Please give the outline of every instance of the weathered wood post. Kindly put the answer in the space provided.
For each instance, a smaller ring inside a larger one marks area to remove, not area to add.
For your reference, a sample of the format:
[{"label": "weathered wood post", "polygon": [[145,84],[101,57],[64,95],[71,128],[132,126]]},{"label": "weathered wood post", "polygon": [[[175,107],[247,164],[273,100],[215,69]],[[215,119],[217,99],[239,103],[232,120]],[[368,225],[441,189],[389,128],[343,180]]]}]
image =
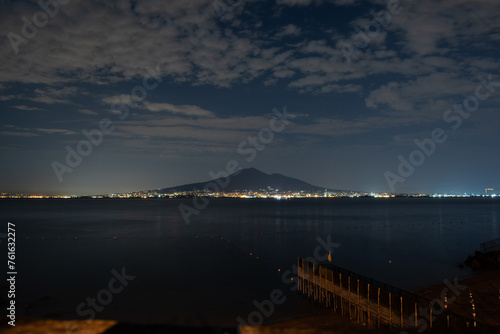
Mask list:
[{"label": "weathered wood post", "polygon": [[311,297],[310,297],[314,302],[314,265],[313,263],[312,274],[311,274],[308,269],[307,274],[309,278],[309,288],[311,291]]},{"label": "weathered wood post", "polygon": [[324,281],[325,287],[324,285],[325,300],[325,304],[327,309],[328,309],[329,301],[328,281],[328,269],[324,268]]},{"label": "weathered wood post", "polygon": [[334,311],[336,312],[338,308],[337,307],[337,297],[335,289],[335,282],[334,282],[336,274],[335,276],[332,270],[332,276],[333,292],[333,296],[334,300],[333,301],[334,307]]},{"label": "weathered wood post", "polygon": [[359,324],[360,321],[360,316],[359,312],[360,306],[360,301],[359,284],[359,278],[357,281],[357,292],[358,298],[356,316],[357,314],[357,320]]},{"label": "weathered wood post", "polygon": [[310,264],[307,260],[306,264],[307,282],[307,294],[309,301],[311,298],[311,289],[310,274],[309,270],[310,266]]},{"label": "weathered wood post", "polygon": [[305,274],[304,269],[303,259],[301,259],[301,267],[302,271],[301,284],[302,293],[304,294],[305,290],[304,285]]},{"label": "weathered wood post", "polygon": [[316,284],[317,288],[317,302],[320,303],[321,303],[321,267],[319,267],[318,270],[318,276]]},{"label": "weathered wood post", "polygon": [[327,308],[331,309],[331,293],[329,285],[329,278],[328,280],[330,270],[328,269],[326,269],[326,278],[325,285],[326,283],[325,290],[327,298]]},{"label": "weathered wood post", "polygon": [[340,304],[341,314],[343,317],[343,302],[342,293],[343,295],[342,286],[342,282],[341,273],[339,273],[339,277],[340,289],[339,288],[340,294]]},{"label": "weathered wood post", "polygon": [[[318,279],[316,274],[314,273],[313,272],[314,288],[314,301],[317,302],[318,302],[319,298],[319,295],[318,290],[319,290],[318,283]],[[316,271],[316,268],[314,268],[314,271]]]},{"label": "weathered wood post", "polygon": [[305,297],[307,294],[307,270],[306,268],[307,264],[305,260],[302,261],[303,280],[303,284],[302,284],[304,295]]},{"label": "weathered wood post", "polygon": [[392,295],[390,291],[389,293],[389,328],[393,327],[392,326]]},{"label": "weathered wood post", "polygon": [[[328,283],[328,276],[331,276],[332,280],[332,290],[334,289],[333,286],[333,274],[329,268],[327,271],[327,285]],[[329,306],[331,310],[333,308],[332,301],[332,292],[330,292],[329,295]]]},{"label": "weathered wood post", "polygon": [[313,295],[313,299],[316,303],[317,299],[317,290],[316,275],[315,273],[316,269],[313,263],[313,275],[312,273],[313,279],[313,291],[314,291]]},{"label": "weathered wood post", "polygon": [[317,267],[314,267],[313,279],[314,285],[314,301],[317,302],[318,302],[319,298],[318,287],[318,279],[316,273],[316,271],[317,269],[319,274],[319,269],[318,271]]},{"label": "weathered wood post", "polygon": [[321,286],[322,278],[322,268],[320,265],[318,272],[318,284],[317,282],[318,288],[318,301],[320,304],[321,305],[323,297],[322,292],[322,284]]},{"label": "weathered wood post", "polygon": [[304,262],[302,259],[301,263],[302,273],[302,277],[301,281],[302,281],[301,283],[302,293],[305,294],[305,284],[304,286],[305,280],[305,273],[304,266]]},{"label": "weathered wood post", "polygon": [[302,266],[302,290],[304,296],[305,294],[305,290],[306,292],[305,285],[305,272],[304,261],[301,262]]},{"label": "weathered wood post", "polygon": [[304,296],[306,296],[307,292],[307,275],[306,262],[304,259],[302,262],[303,279],[302,288],[303,286]]},{"label": "weathered wood post", "polygon": [[370,303],[371,305],[370,298],[370,285],[368,282],[368,289],[367,298],[368,302],[367,305],[367,322],[369,325],[370,321]]},{"label": "weathered wood post", "polygon": [[310,264],[308,261],[307,265],[307,269],[308,285],[308,296],[310,300],[312,297],[312,293],[311,289],[312,287],[310,277],[311,279],[310,272]]},{"label": "weathered wood post", "polygon": [[351,316],[351,276],[349,276],[348,279],[348,307],[349,307],[348,311],[348,315],[350,320],[352,319]]},{"label": "weathered wood post", "polygon": [[323,295],[325,307],[328,308],[328,297],[327,280],[327,269],[325,268],[323,268],[323,277],[324,285],[323,289],[324,293]]},{"label": "weathered wood post", "polygon": [[321,275],[320,277],[321,270],[320,272],[320,267],[316,270],[318,271],[318,275],[314,275],[316,291],[316,300],[319,304],[320,300],[320,283]]},{"label": "weathered wood post", "polygon": [[323,268],[323,281],[322,285],[323,295],[323,301],[325,304],[326,307],[327,305],[327,291],[326,286],[327,282],[326,277],[326,268]]},{"label": "weathered wood post", "polygon": [[414,323],[416,329],[418,327],[417,316],[418,313],[417,308],[417,302],[415,302],[415,314],[414,312],[415,317],[415,321]]},{"label": "weathered wood post", "polygon": [[378,288],[377,305],[377,327],[380,327],[380,287]]},{"label": "weathered wood post", "polygon": [[323,304],[324,302],[326,306],[327,304],[327,298],[326,291],[327,293],[326,286],[326,270],[327,269],[323,268],[323,279],[321,284],[322,290],[322,292]]},{"label": "weathered wood post", "polygon": [[301,290],[301,286],[300,282],[301,284],[300,273],[300,258],[299,256],[297,261],[298,269],[297,280],[298,288],[298,292],[300,295]]},{"label": "weathered wood post", "polygon": [[400,304],[401,308],[400,313],[400,323],[402,329],[403,327],[403,298],[404,297],[400,296]]}]

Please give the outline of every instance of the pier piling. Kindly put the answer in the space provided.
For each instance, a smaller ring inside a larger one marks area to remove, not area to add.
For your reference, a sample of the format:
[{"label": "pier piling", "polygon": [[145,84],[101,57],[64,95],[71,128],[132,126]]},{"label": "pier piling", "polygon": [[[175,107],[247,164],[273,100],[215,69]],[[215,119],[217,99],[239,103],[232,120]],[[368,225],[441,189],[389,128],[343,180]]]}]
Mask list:
[{"label": "pier piling", "polygon": [[[418,318],[429,318],[428,327],[447,328],[465,328],[472,323],[476,326],[486,326],[476,321],[475,317],[471,319],[457,315],[446,309],[443,319],[433,319],[433,303],[425,298],[333,265],[329,263],[321,264],[314,264],[298,257],[298,293],[308,298],[318,304],[364,325],[376,327],[403,328],[418,328],[428,323],[424,320],[419,323]],[[374,297],[370,294],[373,288],[377,289],[376,302]],[[356,287],[351,287],[351,279],[356,280]],[[420,311],[428,314],[418,313]],[[396,303],[399,298],[399,305]]]}]

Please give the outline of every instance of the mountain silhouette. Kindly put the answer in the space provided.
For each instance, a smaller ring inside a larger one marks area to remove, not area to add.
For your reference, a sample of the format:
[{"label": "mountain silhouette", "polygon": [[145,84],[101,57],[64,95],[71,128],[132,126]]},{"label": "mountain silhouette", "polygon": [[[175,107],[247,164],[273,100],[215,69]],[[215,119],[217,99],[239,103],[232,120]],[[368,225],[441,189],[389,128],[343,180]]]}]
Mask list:
[{"label": "mountain silhouette", "polygon": [[[234,191],[256,191],[265,190],[269,191],[271,189],[279,191],[291,191],[293,192],[304,191],[308,192],[323,191],[327,188],[315,186],[301,180],[285,176],[281,174],[267,174],[255,168],[242,169],[226,178],[220,178],[203,182],[182,185],[155,190],[161,193],[184,192],[196,190],[203,190],[206,186],[210,190],[214,189],[213,184],[217,185],[217,188],[221,191],[229,192]],[[328,191],[339,191],[341,190],[328,189]]]}]

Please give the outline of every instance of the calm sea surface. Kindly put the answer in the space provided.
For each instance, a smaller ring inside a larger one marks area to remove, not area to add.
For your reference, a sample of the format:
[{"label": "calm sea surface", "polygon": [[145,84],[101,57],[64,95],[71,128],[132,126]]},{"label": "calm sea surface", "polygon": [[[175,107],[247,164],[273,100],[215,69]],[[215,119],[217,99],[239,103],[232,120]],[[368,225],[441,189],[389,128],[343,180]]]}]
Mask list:
[{"label": "calm sea surface", "polygon": [[193,216],[189,225],[184,222],[178,208],[179,203],[193,204],[189,199],[175,200],[0,200],[1,233],[6,233],[8,221],[16,224],[18,315],[41,316],[69,319],[87,319],[88,313],[83,316],[76,311],[78,305],[96,297],[102,289],[107,289],[114,269],[120,273],[124,267],[127,275],[135,276],[121,292],[112,295],[112,300],[95,314],[97,318],[146,323],[169,323],[181,325],[237,325],[236,317],[246,319],[256,308],[253,302],[268,299],[272,290],[279,289],[284,292],[286,299],[266,320],[275,320],[314,312],[315,307],[292,292],[293,284],[282,282],[282,274],[297,262],[297,257],[313,257],[318,237],[340,244],[333,254],[333,263],[352,271],[409,290],[471,275],[471,269],[456,266],[478,248],[480,242],[500,237],[500,200],[488,199],[361,199],[261,200],[212,199],[206,209]]}]

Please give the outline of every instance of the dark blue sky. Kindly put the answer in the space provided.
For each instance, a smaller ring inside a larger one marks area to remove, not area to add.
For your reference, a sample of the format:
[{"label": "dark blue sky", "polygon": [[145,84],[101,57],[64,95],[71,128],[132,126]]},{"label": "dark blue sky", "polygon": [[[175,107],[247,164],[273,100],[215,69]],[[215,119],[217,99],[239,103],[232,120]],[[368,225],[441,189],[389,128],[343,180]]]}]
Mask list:
[{"label": "dark blue sky", "polygon": [[[207,180],[210,172],[225,170],[227,161],[236,160],[244,167],[255,167],[269,173],[277,172],[325,187],[383,192],[484,192],[484,188],[500,188],[499,122],[500,82],[498,59],[500,36],[500,4],[495,1],[426,1],[282,0],[270,1],[245,0],[47,1],[44,9],[35,1],[3,1],[0,16],[1,48],[0,79],[1,143],[0,192],[20,192],[73,194],[106,193],[157,188]],[[275,109],[282,113],[285,106],[289,116],[280,131],[269,130]],[[256,147],[250,144],[249,135],[257,139]]]}]

